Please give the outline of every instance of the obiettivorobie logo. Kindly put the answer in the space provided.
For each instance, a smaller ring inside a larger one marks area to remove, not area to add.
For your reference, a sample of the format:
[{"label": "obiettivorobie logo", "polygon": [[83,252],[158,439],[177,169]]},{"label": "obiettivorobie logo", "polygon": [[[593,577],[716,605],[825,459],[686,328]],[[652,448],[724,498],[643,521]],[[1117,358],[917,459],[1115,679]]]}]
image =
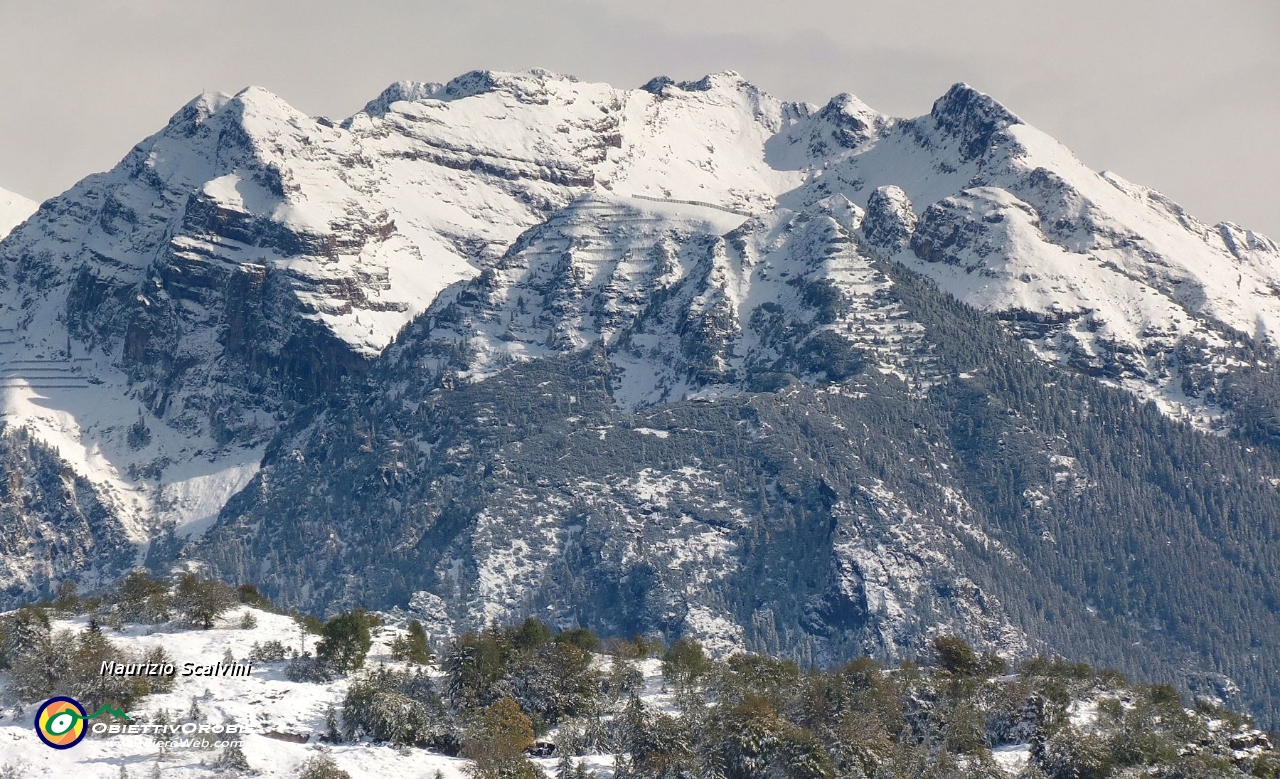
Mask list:
[{"label": "obiettivorobie logo", "polygon": [[87,732],[87,721],[108,713],[116,717],[127,720],[131,719],[126,713],[105,705],[101,706],[94,714],[88,715],[82,705],[72,697],[58,696],[45,701],[37,710],[34,723],[37,734],[47,746],[57,749],[69,749],[82,741]]},{"label": "obiettivorobie logo", "polygon": [[[189,722],[180,723],[160,722],[152,723],[136,722],[126,712],[104,705],[90,716],[78,701],[70,697],[60,696],[48,699],[38,708],[34,723],[37,734],[47,746],[57,749],[69,749],[82,741],[88,732],[104,736],[137,735],[150,736],[169,748],[187,747],[214,748],[240,744],[239,739],[230,740],[223,737],[242,734],[242,728],[236,723],[216,724]],[[105,714],[109,714],[126,722],[97,722],[89,726],[87,722]]]}]

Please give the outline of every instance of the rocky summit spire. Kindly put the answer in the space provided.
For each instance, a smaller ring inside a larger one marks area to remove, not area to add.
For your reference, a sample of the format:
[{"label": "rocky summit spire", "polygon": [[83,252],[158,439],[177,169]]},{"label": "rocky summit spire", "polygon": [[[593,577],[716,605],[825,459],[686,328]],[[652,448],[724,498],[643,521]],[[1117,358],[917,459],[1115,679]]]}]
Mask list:
[{"label": "rocky summit spire", "polygon": [[1012,125],[1022,123],[1019,118],[994,99],[964,83],[957,83],[934,103],[930,115],[939,129],[955,137],[959,142],[963,160],[969,160],[979,157],[989,146],[997,133]]}]

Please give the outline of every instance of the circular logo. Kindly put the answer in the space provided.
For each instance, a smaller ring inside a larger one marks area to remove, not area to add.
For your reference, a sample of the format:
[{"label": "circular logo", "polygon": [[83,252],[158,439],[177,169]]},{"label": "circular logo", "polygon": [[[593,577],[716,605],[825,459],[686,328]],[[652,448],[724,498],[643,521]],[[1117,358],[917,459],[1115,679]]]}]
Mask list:
[{"label": "circular logo", "polygon": [[41,740],[47,745],[56,749],[67,749],[79,743],[86,736],[86,712],[77,700],[67,697],[54,697],[44,702],[37,711],[35,718],[35,729]]}]

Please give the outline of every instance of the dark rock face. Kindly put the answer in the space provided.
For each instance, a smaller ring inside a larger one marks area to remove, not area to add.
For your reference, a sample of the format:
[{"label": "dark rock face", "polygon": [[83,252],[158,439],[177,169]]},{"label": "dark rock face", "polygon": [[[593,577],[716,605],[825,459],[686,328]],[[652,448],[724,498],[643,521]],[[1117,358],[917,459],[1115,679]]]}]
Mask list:
[{"label": "dark rock face", "polygon": [[[856,488],[857,474],[811,459],[824,447],[837,445],[858,402],[814,393],[679,404],[634,415],[619,415],[608,393],[611,373],[598,356],[520,365],[480,384],[415,397],[429,397],[411,417],[379,417],[378,427],[434,441],[430,455],[382,437],[364,438],[347,421],[350,410],[337,411],[266,477],[274,486],[269,495],[251,488],[228,509],[225,522],[194,553],[231,577],[252,576],[262,554],[278,562],[260,583],[286,603],[339,606],[354,598],[403,603],[420,589],[444,600],[453,631],[536,612],[557,621],[578,621],[609,634],[693,635],[724,649],[736,644],[806,656],[825,663],[866,652],[897,657],[923,642],[928,631],[921,620],[883,612],[886,603],[920,608],[989,645],[1017,645],[1015,634],[1003,634],[1004,610],[946,556],[926,576],[940,589],[914,593],[908,580],[924,571],[912,558],[958,542],[933,525],[909,539],[887,530],[877,515],[902,509],[883,493]],[[294,484],[319,463],[337,479],[318,482],[306,509],[293,506]],[[820,407],[823,421],[814,448],[791,449],[806,415]],[[318,514],[336,489],[360,496]],[[345,541],[341,558],[322,550],[334,532]],[[307,593],[287,584],[309,567]],[[393,518],[378,508],[400,505]],[[741,459],[724,448],[743,447]],[[388,533],[403,540],[390,549]]]},{"label": "dark rock face", "polygon": [[[368,361],[334,336],[323,324],[307,317],[311,312],[295,295],[299,280],[259,264],[231,264],[213,251],[176,243],[150,267],[142,283],[125,283],[98,274],[90,265],[81,266],[67,289],[66,319],[73,338],[107,350],[119,342],[121,366],[136,383],[150,410],[161,418],[173,416],[178,425],[203,427],[213,420],[200,413],[226,417],[229,399],[237,415],[258,407],[270,412],[281,399],[309,402],[349,373],[362,371]],[[224,231],[197,233],[212,246],[223,240],[304,251],[304,238],[275,231],[258,231],[241,218],[214,219],[200,225]],[[362,292],[358,285],[344,287],[330,283],[327,290],[331,298],[359,304]],[[215,379],[223,400],[204,405],[200,388]],[[172,398],[181,393],[185,405],[180,411],[169,404]],[[207,349],[218,348],[212,361]],[[189,228],[196,224],[189,218],[183,223]],[[216,214],[203,206],[195,210]]]},{"label": "dark rock face", "polygon": [[[155,149],[185,144],[171,164],[195,165],[208,150],[264,197],[285,199],[292,175],[263,157],[263,141],[254,135],[258,113],[275,110],[268,100],[247,93],[222,104],[210,97],[192,103],[175,115],[166,129],[130,153],[114,173],[91,177],[51,204],[40,220],[46,230],[71,234],[81,230],[103,237],[62,246],[63,258],[25,239],[6,243],[5,259],[19,270],[13,277],[52,301],[66,300],[60,316],[71,338],[110,356],[133,384],[133,395],[153,413],[181,431],[208,431],[222,444],[255,444],[271,433],[272,424],[263,425],[286,399],[305,403],[366,363],[367,357],[335,337],[319,318],[315,297],[325,298],[325,311],[384,305],[367,299],[368,280],[282,271],[250,257],[329,259],[373,250],[395,234],[395,224],[384,214],[366,214],[321,232],[292,225],[215,199],[171,171],[159,171]],[[110,255],[91,250],[87,244],[110,246]]]},{"label": "dark rock face", "polygon": [[986,239],[986,232],[980,219],[973,219],[965,204],[953,197],[933,204],[926,209],[910,239],[910,245],[917,258],[932,263],[940,262],[960,266],[964,261],[961,253]]},{"label": "dark rock face", "polygon": [[875,247],[895,252],[908,246],[916,227],[917,219],[908,196],[898,187],[889,185],[876,188],[869,197],[865,216],[862,225],[863,234],[868,242]]},{"label": "dark rock face", "polygon": [[829,123],[833,138],[841,148],[853,149],[873,139],[883,128],[883,120],[850,95],[845,94],[833,98],[815,115],[816,119]]},{"label": "dark rock face", "polygon": [[78,580],[88,586],[109,582],[133,567],[136,557],[135,539],[130,537],[113,510],[100,501],[91,483],[71,472],[56,452],[35,440],[27,430],[0,426],[0,609],[9,609],[29,601],[33,593],[48,594],[63,580]]},{"label": "dark rock face", "polygon": [[934,104],[930,115],[938,129],[959,140],[962,159],[967,161],[979,158],[986,152],[999,132],[1012,125],[1022,123],[1019,118],[995,100],[965,84],[956,84]]},{"label": "dark rock face", "polygon": [[399,81],[389,86],[376,98],[365,106],[364,113],[373,116],[380,117],[385,115],[393,103],[403,101],[412,101],[437,98],[444,88],[443,84],[431,82]]},{"label": "dark rock face", "polygon": [[641,89],[656,95],[661,95],[668,86],[677,84],[673,79],[667,76],[659,76],[650,80],[640,87]]},{"label": "dark rock face", "polygon": [[498,81],[491,71],[481,70],[475,70],[452,79],[443,87],[442,94],[449,99],[460,99],[492,91],[498,87]]}]

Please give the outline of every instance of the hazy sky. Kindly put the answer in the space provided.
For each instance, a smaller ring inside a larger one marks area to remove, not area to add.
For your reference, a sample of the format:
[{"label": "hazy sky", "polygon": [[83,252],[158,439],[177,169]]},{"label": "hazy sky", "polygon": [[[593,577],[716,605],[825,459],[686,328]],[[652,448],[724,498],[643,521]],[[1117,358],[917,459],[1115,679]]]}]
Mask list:
[{"label": "hazy sky", "polygon": [[966,80],[1067,144],[1089,165],[1162,190],[1209,223],[1228,218],[1280,238],[1280,151],[1280,3],[1275,0],[1074,0],[917,0],[913,2],[698,0],[528,0],[522,2],[391,0],[0,0],[0,186],[40,199],[55,194],[90,172],[107,169],[200,90],[236,91],[248,84],[263,85],[305,112],[345,118],[395,79],[444,80],[473,68],[516,69],[539,66],[621,86],[637,86],[657,74],[687,79],[731,68],[780,98],[821,102],[838,92],[851,91],[882,112],[918,116],[953,82]]}]

